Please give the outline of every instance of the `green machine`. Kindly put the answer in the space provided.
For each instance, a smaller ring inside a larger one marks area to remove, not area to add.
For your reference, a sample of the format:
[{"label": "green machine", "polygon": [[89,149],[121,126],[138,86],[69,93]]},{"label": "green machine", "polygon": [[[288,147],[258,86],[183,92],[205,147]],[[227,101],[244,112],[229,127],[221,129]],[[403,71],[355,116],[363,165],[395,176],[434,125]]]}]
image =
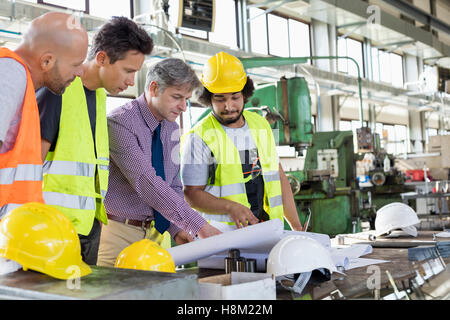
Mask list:
[{"label": "green machine", "polygon": [[[263,112],[271,125],[279,145],[286,145],[294,147],[298,154],[304,154],[293,160],[305,163],[292,170],[285,170],[290,181],[300,220],[303,224],[309,218],[309,231],[327,234],[331,236],[344,233],[353,233],[361,231],[360,202],[360,192],[357,184],[352,131],[313,132],[310,94],[307,82],[303,77],[297,77],[287,79],[283,77],[275,83],[259,86],[246,106]],[[314,56],[304,57],[280,58],[276,57],[260,58],[240,58],[245,69],[266,66],[278,66],[302,63],[306,63],[309,59],[346,59],[355,64],[358,72],[358,82],[361,124],[363,115],[362,107],[361,81],[358,63],[352,57],[342,56]],[[285,222],[285,229],[289,228]]]},{"label": "green machine", "polygon": [[[263,85],[257,88],[254,94],[246,105],[247,109],[262,112],[271,125],[275,138],[279,145],[288,145],[293,147],[300,153],[306,153],[305,157],[298,157],[297,161],[304,162],[303,170],[285,171],[290,182],[300,219],[303,224],[308,218],[308,214],[311,213],[309,225],[311,231],[331,235],[355,232],[359,231],[359,217],[358,190],[356,190],[356,179],[354,163],[353,135],[351,131],[313,132],[313,126],[311,122],[311,100],[307,82],[303,77],[295,77],[290,79],[282,78],[276,83]],[[286,221],[285,228],[289,229]]]},{"label": "green machine", "polygon": [[[309,219],[309,226],[308,231],[327,234],[331,236],[344,233],[352,233],[360,231],[359,191],[356,182],[355,162],[352,131],[313,132],[310,91],[306,80],[302,77],[286,78],[282,77],[279,81],[258,86],[253,95],[245,106],[246,109],[258,112],[266,118],[271,125],[277,145],[293,146],[298,154],[293,161],[305,164],[301,169],[285,170],[287,176],[290,181],[300,220],[303,225]],[[286,65],[306,62],[310,59],[335,59],[340,58],[354,60],[348,57],[319,57],[271,58],[240,58],[245,68]],[[211,110],[207,110],[197,121],[206,116]],[[290,229],[286,221],[284,229]],[[358,80],[360,92],[362,84]],[[360,107],[362,114],[362,101]]]}]

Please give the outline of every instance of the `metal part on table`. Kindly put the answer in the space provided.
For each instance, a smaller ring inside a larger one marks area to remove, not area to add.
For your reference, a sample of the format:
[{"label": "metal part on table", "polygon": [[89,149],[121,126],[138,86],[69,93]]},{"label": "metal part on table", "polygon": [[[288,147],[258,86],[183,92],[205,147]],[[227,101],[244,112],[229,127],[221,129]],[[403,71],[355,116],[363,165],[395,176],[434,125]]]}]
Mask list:
[{"label": "metal part on table", "polygon": [[181,274],[101,267],[92,266],[92,273],[79,279],[59,280],[38,272],[21,270],[0,276],[0,299],[50,299],[55,300],[63,299],[106,300],[122,299],[131,300],[169,300],[173,299],[182,300],[198,299],[198,288],[197,275],[191,274]]},{"label": "metal part on table", "polygon": [[408,248],[408,260],[411,261],[422,261],[428,259],[433,259],[438,258],[438,254],[436,246],[421,246],[423,247],[418,247]]}]

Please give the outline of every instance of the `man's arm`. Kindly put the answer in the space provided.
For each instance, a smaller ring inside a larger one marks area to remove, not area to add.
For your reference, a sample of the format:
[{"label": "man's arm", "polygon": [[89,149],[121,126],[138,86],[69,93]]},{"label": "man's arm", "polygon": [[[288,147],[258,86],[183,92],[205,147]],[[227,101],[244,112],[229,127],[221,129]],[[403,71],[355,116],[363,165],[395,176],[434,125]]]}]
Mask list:
[{"label": "man's arm", "polygon": [[186,201],[194,208],[200,211],[211,214],[228,214],[235,223],[238,229],[242,224],[245,228],[249,223],[254,224],[258,223],[258,219],[254,215],[250,209],[236,202],[229,200],[218,198],[205,191],[206,186],[185,186],[184,191]]},{"label": "man's arm", "polygon": [[36,98],[38,105],[40,118],[41,136],[41,157],[44,163],[53,142],[56,142],[58,135],[61,115],[62,103],[62,97],[54,94],[49,90],[47,88],[43,87],[36,92]]},{"label": "man's arm", "polygon": [[299,231],[303,231],[303,228],[299,220],[294,198],[289,181],[282,168],[281,164],[279,164],[279,170],[280,180],[282,192],[282,199],[284,210],[284,215],[290,226],[292,230]]},{"label": "man's arm", "polygon": [[45,162],[45,160],[47,156],[49,150],[51,146],[51,143],[44,139],[41,139],[41,154],[42,162]]},{"label": "man's arm", "polygon": [[[0,77],[0,152],[6,152],[12,149],[19,130],[19,124],[21,116],[23,102],[27,85],[27,80],[26,71],[22,64],[10,58],[0,58],[0,73],[5,76]],[[14,134],[14,138],[10,136]],[[5,150],[1,149],[5,146]]]}]

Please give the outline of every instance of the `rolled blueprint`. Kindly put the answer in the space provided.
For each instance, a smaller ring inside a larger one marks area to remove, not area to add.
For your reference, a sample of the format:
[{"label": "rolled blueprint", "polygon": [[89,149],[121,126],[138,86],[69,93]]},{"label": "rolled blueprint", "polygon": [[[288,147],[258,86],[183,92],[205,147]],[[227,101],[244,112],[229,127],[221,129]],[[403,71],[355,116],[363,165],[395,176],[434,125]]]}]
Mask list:
[{"label": "rolled blueprint", "polygon": [[197,240],[189,243],[173,247],[168,250],[176,265],[187,264],[223,251],[233,248],[242,249],[269,250],[282,238],[283,232],[283,222],[279,219],[274,219],[268,221],[231,231],[225,232],[221,234],[204,239]]}]

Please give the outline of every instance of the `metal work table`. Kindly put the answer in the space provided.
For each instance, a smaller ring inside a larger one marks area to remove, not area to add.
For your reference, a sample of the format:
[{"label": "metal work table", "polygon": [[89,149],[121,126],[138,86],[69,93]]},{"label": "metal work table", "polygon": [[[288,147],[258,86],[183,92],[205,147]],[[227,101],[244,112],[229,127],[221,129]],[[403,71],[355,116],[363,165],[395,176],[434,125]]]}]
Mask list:
[{"label": "metal work table", "polygon": [[198,288],[197,276],[192,274],[178,274],[100,267],[92,266],[92,273],[80,279],[78,289],[75,280],[59,280],[38,272],[21,270],[8,274],[0,276],[0,299],[47,299],[51,300],[62,299],[103,300],[114,299],[139,300],[170,300],[175,299],[188,300],[197,298]]},{"label": "metal work table", "polygon": [[[305,289],[304,293],[308,293],[313,300],[319,300],[331,296],[340,294],[347,299],[374,299],[374,290],[369,288],[371,280],[379,274],[379,292],[384,292],[381,297],[385,296],[387,292],[391,293],[393,290],[389,275],[391,276],[396,287],[400,290],[411,285],[410,280],[415,279],[418,273],[424,275],[424,266],[431,262],[429,260],[419,261],[408,261],[408,248],[433,245],[436,243],[432,235],[440,231],[419,231],[418,237],[413,238],[410,236],[400,236],[397,238],[386,238],[380,237],[373,241],[368,241],[352,238],[350,243],[345,244],[364,243],[373,245],[373,252],[363,257],[372,259],[387,260],[391,262],[372,265],[353,269],[345,271],[345,276],[333,274],[331,280],[317,285],[308,284]],[[194,268],[184,270],[180,270],[179,273],[188,274],[195,274],[200,278],[216,275],[223,274],[225,270]],[[277,300],[291,300],[295,298],[290,292],[280,287],[277,287]],[[450,271],[450,258],[444,258],[447,271]],[[437,238],[438,241],[448,241],[448,238]]]},{"label": "metal work table", "polygon": [[[176,274],[100,267],[92,267],[92,273],[80,279],[78,289],[75,280],[59,280],[38,272],[21,270],[8,274],[0,276],[0,299],[77,299],[90,300],[115,299],[138,300],[198,300],[198,283],[197,279],[215,275],[223,274],[224,270],[192,268],[178,270]],[[424,267],[430,261],[408,261],[408,248],[415,246],[434,244],[433,234],[439,231],[419,231],[418,238],[404,237],[386,239],[378,238],[372,243],[389,243],[389,245],[380,247],[374,246],[372,253],[363,257],[367,258],[389,260],[390,262],[357,268],[345,271],[345,276],[333,274],[331,280],[314,285],[308,284],[304,291],[314,300],[332,297],[338,295],[350,299],[374,299],[375,291],[370,288],[370,282],[373,277],[378,277],[379,291],[392,292],[393,284],[400,290],[405,286],[411,285],[411,280],[424,273]],[[290,292],[277,286],[277,299],[286,300],[297,299]],[[450,258],[445,258],[443,262],[447,265],[445,274],[449,274],[449,268]],[[363,240],[352,239],[353,243],[371,243]],[[448,241],[448,238],[437,238],[437,240]]]}]

